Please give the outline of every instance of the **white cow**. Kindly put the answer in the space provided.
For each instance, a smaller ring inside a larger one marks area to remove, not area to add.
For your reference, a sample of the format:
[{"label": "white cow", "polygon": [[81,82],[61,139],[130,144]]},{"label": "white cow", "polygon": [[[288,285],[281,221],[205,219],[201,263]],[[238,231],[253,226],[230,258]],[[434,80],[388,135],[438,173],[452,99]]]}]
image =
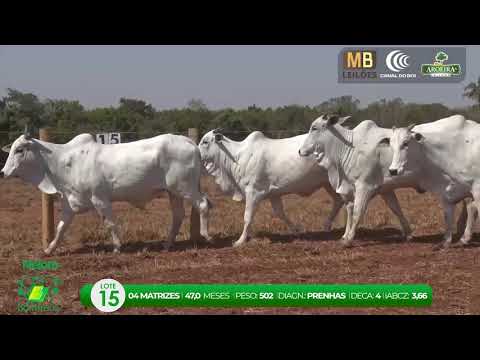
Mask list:
[{"label": "white cow", "polygon": [[348,219],[345,233],[342,238],[341,244],[346,247],[351,246],[357,228],[366,210],[369,201],[378,194],[383,198],[387,205],[398,218],[400,222],[404,236],[409,241],[412,236],[412,231],[399,205],[398,200],[393,190],[397,188],[408,187],[415,187],[419,192],[423,192],[422,188],[417,185],[413,172],[407,173],[400,177],[391,178],[388,170],[392,159],[392,151],[388,144],[393,130],[378,127],[373,121],[369,120],[362,121],[358,126],[351,130],[340,125],[351,117],[342,118],[332,115],[323,115],[313,121],[308,135],[298,152],[303,157],[316,152],[321,166],[325,167],[328,171],[330,182],[346,203]]},{"label": "white cow", "polygon": [[306,158],[299,162],[297,152],[307,135],[306,134],[284,139],[272,139],[265,137],[261,132],[256,131],[248,135],[243,141],[239,142],[230,139],[222,134],[216,129],[205,134],[201,140],[199,146],[203,162],[208,173],[213,176],[223,192],[232,195],[234,201],[245,201],[244,228],[240,238],[234,243],[234,247],[241,245],[247,240],[250,227],[257,208],[260,201],[269,199],[275,215],[286,223],[295,232],[302,231],[301,227],[292,223],[285,214],[281,197],[287,194],[298,194],[306,197],[324,186],[334,201],[333,208],[324,225],[326,230],[331,230],[332,223],[343,204],[340,198],[329,185],[326,171],[317,165],[314,157]]},{"label": "white cow", "polygon": [[208,212],[210,205],[206,196],[200,192],[200,179],[202,166],[199,151],[195,143],[186,137],[168,134],[134,142],[114,145],[104,145],[97,143],[91,134],[78,135],[66,144],[55,144],[31,138],[27,133],[18,137],[9,149],[2,149],[10,153],[0,175],[5,177],[16,176],[36,186],[45,193],[50,194],[60,193],[62,198],[62,215],[56,230],[55,238],[44,252],[49,255],[62,239],[75,214],[84,212],[94,208],[104,219],[104,223],[111,231],[115,252],[119,251],[121,245],[112,212],[112,201],[126,201],[141,209],[162,191],[168,191],[173,218],[172,225],[166,243],[167,248],[173,244],[184,217],[183,199],[189,199],[200,214],[201,228],[200,233],[207,241],[211,240],[208,234]]},{"label": "white cow", "polygon": [[406,128],[394,129],[391,144],[393,155],[390,171],[393,175],[401,176],[408,171],[414,171],[418,173],[418,179],[420,186],[439,195],[443,204],[446,226],[445,241],[436,248],[446,248],[451,244],[455,204],[463,199],[473,196],[473,200],[468,207],[467,226],[459,244],[464,246],[471,239],[473,222],[480,208],[480,125],[459,115],[455,115],[437,121],[416,126],[412,125]]}]

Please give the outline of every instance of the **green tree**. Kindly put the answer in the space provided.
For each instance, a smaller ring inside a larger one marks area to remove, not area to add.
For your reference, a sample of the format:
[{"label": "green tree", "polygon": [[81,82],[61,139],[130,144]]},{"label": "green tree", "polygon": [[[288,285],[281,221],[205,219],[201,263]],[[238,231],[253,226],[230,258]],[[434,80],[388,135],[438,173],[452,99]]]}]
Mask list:
[{"label": "green tree", "polygon": [[145,118],[152,119],[154,115],[155,110],[151,104],[147,104],[145,101],[136,99],[124,98],[122,97],[120,100],[120,104],[119,109],[124,110],[130,113],[138,114]]},{"label": "green tree", "polygon": [[77,101],[47,99],[44,103],[45,115],[49,120],[50,125],[56,128],[62,134],[58,134],[55,140],[61,142],[69,141],[78,132],[84,132],[88,131],[88,120],[83,106]]},{"label": "green tree", "polygon": [[31,93],[23,93],[15,89],[7,88],[7,96],[2,99],[5,119],[8,123],[11,131],[18,131],[23,128],[27,124],[32,127],[39,128],[49,124],[48,118],[46,117],[44,105],[38,98],[37,96]]},{"label": "green tree", "polygon": [[480,76],[475,84],[475,82],[473,82],[469,83],[464,89],[463,97],[466,97],[476,102],[478,107],[480,107]]},{"label": "green tree", "polygon": [[358,111],[360,103],[358,99],[353,98],[352,96],[348,95],[349,96],[344,96],[332,98],[327,101],[323,102],[315,108],[321,113],[335,113],[339,115],[344,116],[351,115]]},{"label": "green tree", "polygon": [[6,120],[6,114],[5,112],[6,108],[6,104],[4,100],[2,99],[0,99],[0,129],[2,129],[2,127],[6,125],[8,128],[8,124]]},{"label": "green tree", "polygon": [[188,101],[187,106],[190,110],[197,111],[204,111],[208,110],[208,109],[205,103],[200,99],[192,99]]}]

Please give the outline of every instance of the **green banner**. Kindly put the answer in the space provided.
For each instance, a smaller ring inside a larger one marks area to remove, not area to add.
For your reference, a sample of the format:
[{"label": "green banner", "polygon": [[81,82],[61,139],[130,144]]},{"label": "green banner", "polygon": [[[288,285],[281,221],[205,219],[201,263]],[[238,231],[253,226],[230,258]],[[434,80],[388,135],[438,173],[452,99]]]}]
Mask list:
[{"label": "green banner", "polygon": [[[125,299],[122,307],[219,307],[223,308],[232,307],[426,307],[432,305],[432,290],[430,286],[423,284],[402,284],[398,285],[386,284],[325,285],[315,284],[123,284]],[[80,289],[80,299],[82,304],[87,307],[93,306],[92,297],[97,296],[92,293],[93,284],[87,284]],[[104,303],[108,301],[108,293],[101,291]]]},{"label": "green banner", "polygon": [[426,75],[430,75],[441,74],[448,76],[449,75],[460,75],[461,73],[461,66],[458,64],[441,65],[427,64],[422,64],[421,69],[422,74]]}]

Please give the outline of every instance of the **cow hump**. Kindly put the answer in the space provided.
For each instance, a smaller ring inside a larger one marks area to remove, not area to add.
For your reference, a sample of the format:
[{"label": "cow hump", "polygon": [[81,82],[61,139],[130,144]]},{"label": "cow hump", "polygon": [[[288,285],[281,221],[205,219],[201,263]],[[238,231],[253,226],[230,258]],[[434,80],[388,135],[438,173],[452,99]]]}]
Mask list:
[{"label": "cow hump", "polygon": [[95,143],[96,141],[93,135],[92,134],[88,134],[84,133],[86,134],[80,134],[76,136],[67,143],[67,145],[72,145],[72,146],[90,143]]}]

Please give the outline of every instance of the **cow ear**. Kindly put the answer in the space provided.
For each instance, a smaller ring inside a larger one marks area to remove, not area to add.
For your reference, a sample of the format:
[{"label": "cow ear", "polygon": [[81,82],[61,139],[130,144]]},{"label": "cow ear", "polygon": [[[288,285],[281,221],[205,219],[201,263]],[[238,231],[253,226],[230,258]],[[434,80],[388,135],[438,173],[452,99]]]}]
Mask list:
[{"label": "cow ear", "polygon": [[222,141],[223,139],[223,135],[219,133],[216,133],[214,138],[217,143]]},{"label": "cow ear", "polygon": [[5,153],[10,153],[11,147],[12,144],[7,144],[9,145],[6,145],[2,147],[2,151],[7,152]]},{"label": "cow ear", "polygon": [[43,192],[47,194],[56,194],[58,191],[48,175],[45,174],[44,178],[41,181],[38,185],[38,188]]},{"label": "cow ear", "polygon": [[347,116],[339,118],[338,123],[340,125],[341,125],[350,119],[351,119],[352,116]]},{"label": "cow ear", "polygon": [[26,181],[31,183],[39,188],[43,192],[47,194],[54,194],[58,192],[57,188],[43,167],[42,164],[37,162],[36,165],[31,168],[25,170],[22,174],[22,179]]},{"label": "cow ear", "polygon": [[379,145],[390,145],[390,138],[386,137],[382,139],[379,143]]},{"label": "cow ear", "polygon": [[337,115],[334,115],[330,116],[327,120],[327,126],[332,126],[338,123],[340,119]]},{"label": "cow ear", "polygon": [[413,136],[416,141],[420,143],[423,142],[424,138],[425,139],[423,135],[419,133],[413,133]]}]

